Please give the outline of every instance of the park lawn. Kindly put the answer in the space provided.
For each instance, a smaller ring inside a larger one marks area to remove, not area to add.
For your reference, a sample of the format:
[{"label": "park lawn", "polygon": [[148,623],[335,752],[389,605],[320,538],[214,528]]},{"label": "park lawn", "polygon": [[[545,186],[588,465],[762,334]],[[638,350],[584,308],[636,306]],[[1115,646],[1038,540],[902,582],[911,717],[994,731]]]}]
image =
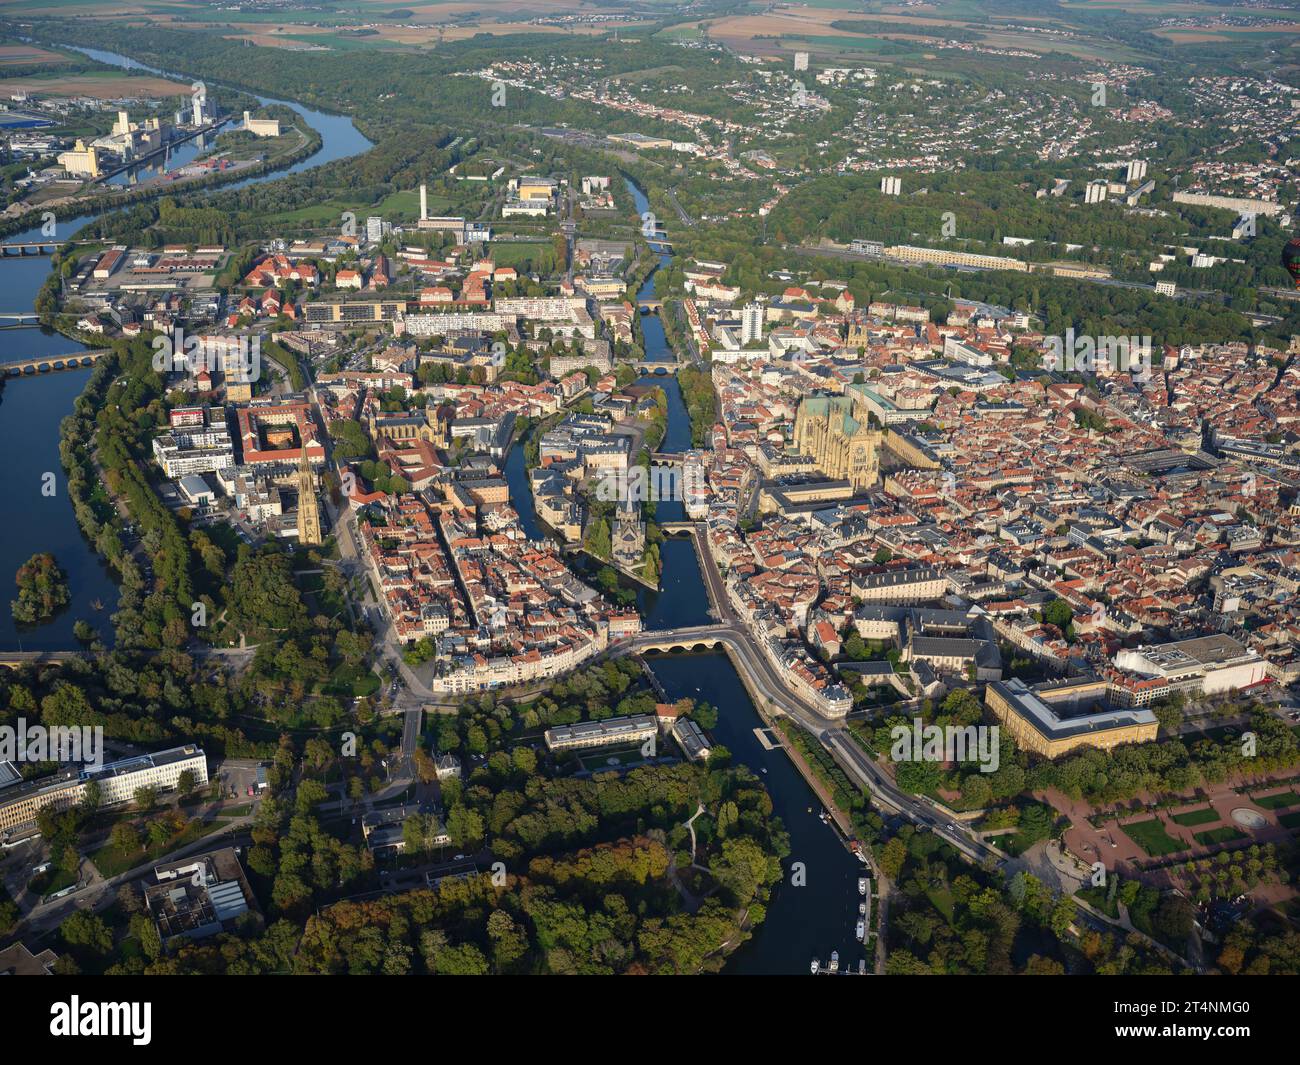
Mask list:
[{"label": "park lawn", "polygon": [[340,664],[333,672],[328,680],[322,687],[322,694],[357,698],[374,696],[381,686],[380,678],[368,667],[363,664],[356,666]]},{"label": "park lawn", "polygon": [[1262,808],[1271,810],[1295,805],[1300,802],[1300,795],[1293,791],[1288,791],[1268,796],[1252,796],[1251,801],[1256,805]]},{"label": "park lawn", "polygon": [[1226,825],[1218,828],[1209,830],[1194,834],[1194,838],[1199,845],[1206,846],[1229,842],[1234,840],[1247,838],[1245,833],[1231,826]]},{"label": "park lawn", "polygon": [[955,903],[951,890],[946,887],[940,888],[926,888],[926,895],[937,910],[944,915],[949,924],[953,922]]},{"label": "park lawn", "polygon": [[1300,829],[1300,811],[1293,811],[1288,813],[1280,814],[1278,818],[1280,824],[1287,829]]},{"label": "park lawn", "polygon": [[137,866],[156,861],[172,851],[195,841],[225,824],[224,820],[217,819],[211,822],[192,821],[181,831],[160,846],[149,846],[125,856],[109,842],[89,856],[104,879],[119,875]]},{"label": "park lawn", "polygon": [[[372,209],[374,213],[386,216],[399,215],[413,218],[418,217],[419,205],[418,192],[414,190],[399,190],[390,194]],[[451,210],[453,206],[452,200],[429,193],[428,199],[428,209],[431,216],[441,215]]]},{"label": "park lawn", "polygon": [[1150,856],[1159,857],[1186,849],[1186,845],[1180,841],[1169,836],[1159,819],[1150,820],[1121,825],[1122,831]]},{"label": "park lawn", "polygon": [[1107,915],[1114,919],[1118,919],[1119,915],[1118,904],[1109,894],[1108,889],[1100,886],[1089,886],[1078,891],[1077,896]]},{"label": "park lawn", "polygon": [[546,254],[553,252],[553,246],[548,242],[505,242],[493,244],[493,259],[498,267],[507,266],[517,266],[523,262],[531,260],[535,261]]},{"label": "park lawn", "polygon": [[592,773],[616,769],[623,766],[638,764],[646,760],[640,745],[633,745],[614,749],[607,749],[579,758],[581,765]]},{"label": "park lawn", "polygon": [[1221,819],[1219,813],[1211,807],[1196,809],[1172,815],[1172,820],[1180,825],[1189,827],[1216,822]]}]

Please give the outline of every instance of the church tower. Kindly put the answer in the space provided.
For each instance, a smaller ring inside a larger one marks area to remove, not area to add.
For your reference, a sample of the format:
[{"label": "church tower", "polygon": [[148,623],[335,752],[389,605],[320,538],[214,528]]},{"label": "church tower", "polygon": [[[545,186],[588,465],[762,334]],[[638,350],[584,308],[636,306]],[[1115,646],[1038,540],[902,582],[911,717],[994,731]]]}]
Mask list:
[{"label": "church tower", "polygon": [[315,476],[310,466],[305,443],[304,442],[298,476],[298,498],[297,527],[299,543],[304,546],[321,544],[322,540],[318,500],[316,492]]}]

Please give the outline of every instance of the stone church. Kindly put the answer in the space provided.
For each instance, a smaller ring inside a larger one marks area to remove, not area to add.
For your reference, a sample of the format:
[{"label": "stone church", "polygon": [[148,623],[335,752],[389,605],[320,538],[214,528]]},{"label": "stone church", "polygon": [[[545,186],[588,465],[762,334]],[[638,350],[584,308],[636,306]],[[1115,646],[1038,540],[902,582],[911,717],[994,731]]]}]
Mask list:
[{"label": "stone church", "polygon": [[849,481],[856,491],[870,487],[877,482],[879,474],[879,450],[882,440],[882,432],[869,427],[867,410],[850,395],[840,396],[816,396],[802,398],[796,414],[794,442],[800,453],[813,457],[828,478]]}]

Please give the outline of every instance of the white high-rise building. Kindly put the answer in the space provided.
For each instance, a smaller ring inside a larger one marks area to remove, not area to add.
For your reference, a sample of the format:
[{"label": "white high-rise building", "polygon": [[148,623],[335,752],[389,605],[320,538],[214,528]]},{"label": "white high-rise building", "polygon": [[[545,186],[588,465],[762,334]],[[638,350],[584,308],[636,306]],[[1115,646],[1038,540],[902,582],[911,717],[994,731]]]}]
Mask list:
[{"label": "white high-rise building", "polygon": [[762,340],[764,312],[761,305],[751,302],[743,307],[741,319],[741,346],[747,346]]},{"label": "white high-rise building", "polygon": [[383,219],[379,216],[369,216],[366,220],[366,237],[368,242],[373,243],[380,243],[383,238]]},{"label": "white high-rise building", "polygon": [[1090,204],[1102,202],[1106,200],[1108,191],[1108,182],[1104,180],[1099,179],[1089,182],[1085,187],[1085,203]]},{"label": "white high-rise building", "polygon": [[1127,163],[1126,178],[1127,183],[1133,183],[1142,181],[1146,176],[1148,163],[1144,160],[1131,160]]},{"label": "white high-rise building", "polygon": [[421,184],[419,188],[420,216],[420,221],[425,221],[428,219],[427,196],[427,185]]},{"label": "white high-rise building", "polygon": [[897,177],[886,177],[881,179],[880,189],[883,194],[896,196],[901,194],[901,178]]},{"label": "white high-rise building", "polygon": [[809,53],[805,51],[797,51],[794,55],[794,71],[807,71],[809,63]]}]

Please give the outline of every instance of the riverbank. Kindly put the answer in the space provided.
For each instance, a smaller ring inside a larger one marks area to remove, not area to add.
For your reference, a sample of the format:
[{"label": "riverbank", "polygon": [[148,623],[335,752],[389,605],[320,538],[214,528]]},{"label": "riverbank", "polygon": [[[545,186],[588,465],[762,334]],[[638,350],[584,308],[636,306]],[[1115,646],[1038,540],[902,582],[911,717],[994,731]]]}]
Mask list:
[{"label": "riverbank", "polygon": [[[94,395],[84,391],[94,375],[89,368],[7,379],[0,395],[0,446],[25,460],[0,466],[0,490],[24,510],[25,521],[7,523],[0,535],[0,566],[12,572],[36,551],[51,551],[67,572],[72,601],[68,609],[49,624],[18,632],[9,616],[0,625],[0,648],[21,651],[66,651],[79,645],[73,630],[74,620],[87,620],[101,642],[111,640],[110,613],[121,591],[109,567],[118,556],[101,550],[110,543],[97,510],[112,503],[98,486],[101,475],[88,448],[83,455],[65,448],[61,427],[66,415],[81,408],[95,414]],[[261,163],[254,174],[247,170],[183,186],[187,193],[219,185],[229,189],[268,181],[369,150],[371,144],[347,118],[326,115],[296,103],[257,96],[261,105],[281,104],[292,109],[312,136],[291,154]],[[7,304],[0,309],[53,311],[64,258],[10,256],[1,261],[0,275],[6,283]],[[6,349],[26,358],[60,358],[103,343],[102,338],[79,335],[71,318],[49,315],[44,326],[6,331]],[[60,252],[68,250],[70,237],[90,223],[168,189],[134,189],[122,193],[62,206],[55,219],[61,219]],[[39,210],[0,222],[0,231],[23,239],[46,240]],[[90,50],[91,58],[126,68],[143,66],[121,55]],[[62,470],[54,496],[41,494],[42,474],[54,474]],[[128,555],[120,561],[130,568],[136,561]]]}]

